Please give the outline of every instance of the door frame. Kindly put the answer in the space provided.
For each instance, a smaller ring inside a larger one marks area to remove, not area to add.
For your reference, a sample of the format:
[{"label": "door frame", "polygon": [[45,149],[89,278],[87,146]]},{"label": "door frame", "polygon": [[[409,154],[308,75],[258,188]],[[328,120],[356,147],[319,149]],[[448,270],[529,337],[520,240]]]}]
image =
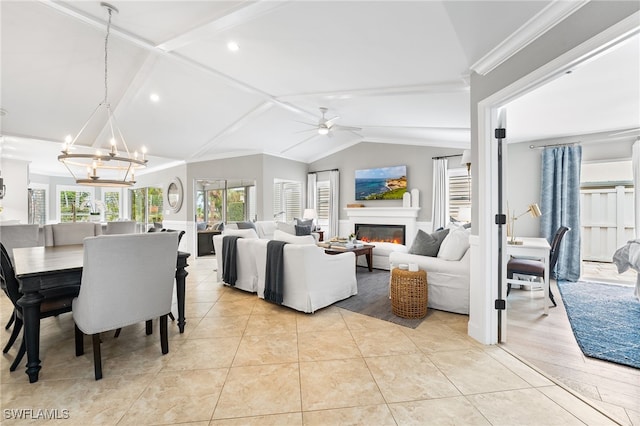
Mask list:
[{"label": "door frame", "polygon": [[[498,344],[498,315],[493,303],[498,298],[498,273],[502,275],[502,294],[506,294],[506,254],[502,252],[502,270],[498,271],[498,253],[500,245],[498,238],[498,227],[494,224],[495,216],[499,211],[506,211],[506,205],[498,209],[497,145],[493,137],[494,129],[498,127],[498,110],[509,102],[533,90],[562,75],[569,70],[602,54],[612,47],[639,33],[638,20],[640,13],[637,12],[605,30],[588,40],[479,102],[477,106],[478,121],[477,136],[478,140],[477,151],[478,194],[476,199],[478,207],[478,236],[470,240],[476,260],[472,256],[471,295],[469,334],[484,344]],[[502,323],[503,331],[507,328],[506,309]],[[502,245],[506,245],[506,231],[502,237]],[[506,333],[502,333],[502,341],[506,340]],[[507,128],[507,145],[509,133]]]}]

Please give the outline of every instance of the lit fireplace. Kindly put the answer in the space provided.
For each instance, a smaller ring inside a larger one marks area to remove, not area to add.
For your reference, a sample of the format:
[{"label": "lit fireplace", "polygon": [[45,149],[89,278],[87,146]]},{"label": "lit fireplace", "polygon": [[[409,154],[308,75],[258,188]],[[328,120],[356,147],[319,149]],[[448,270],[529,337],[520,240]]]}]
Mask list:
[{"label": "lit fireplace", "polygon": [[355,224],[355,230],[356,238],[364,242],[387,242],[399,244],[405,244],[405,225],[370,224]]}]

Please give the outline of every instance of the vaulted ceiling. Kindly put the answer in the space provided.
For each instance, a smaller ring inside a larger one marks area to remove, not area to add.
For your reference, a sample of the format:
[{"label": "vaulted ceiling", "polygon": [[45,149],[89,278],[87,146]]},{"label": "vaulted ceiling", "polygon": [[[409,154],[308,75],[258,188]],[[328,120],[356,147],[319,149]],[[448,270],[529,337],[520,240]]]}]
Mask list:
[{"label": "vaulted ceiling", "polygon": [[[468,74],[488,70],[522,47],[505,48],[505,40],[522,40],[552,22],[558,22],[579,7],[565,2],[534,1],[111,1],[120,12],[112,17],[108,71],[109,98],[120,127],[130,147],[148,147],[151,169],[181,162],[190,162],[253,153],[264,153],[309,162],[363,141],[458,148],[469,148],[470,135]],[[32,160],[32,173],[65,174],[65,168],[54,160],[66,135],[77,133],[104,95],[104,43],[108,13],[99,2],[1,1],[1,59],[2,157]],[[331,137],[319,135],[314,127],[321,115],[319,107],[328,107],[327,118],[339,117],[331,123],[356,129],[331,131]],[[91,124],[82,143],[94,148],[107,146],[103,121]],[[617,115],[616,128],[638,127],[636,109],[636,122],[626,117],[628,111]],[[635,60],[628,67],[638,75],[637,50]],[[240,47],[236,52],[227,48],[231,40]]]}]

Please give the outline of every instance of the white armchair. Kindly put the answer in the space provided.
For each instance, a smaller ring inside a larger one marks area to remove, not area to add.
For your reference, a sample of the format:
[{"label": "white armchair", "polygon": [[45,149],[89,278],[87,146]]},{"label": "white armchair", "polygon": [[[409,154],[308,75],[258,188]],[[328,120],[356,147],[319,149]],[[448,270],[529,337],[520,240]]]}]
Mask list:
[{"label": "white armchair", "polygon": [[[313,244],[288,244],[283,247],[284,270],[283,295],[283,305],[303,312],[310,313],[356,294],[357,294],[357,285],[355,267],[355,254],[350,252],[333,255],[325,254],[323,249]],[[257,286],[257,293],[260,298],[264,298],[265,277],[267,250],[266,243],[253,245],[258,275]]]},{"label": "white armchair", "polygon": [[167,316],[170,311],[173,293],[178,243],[178,234],[170,232],[154,233],[113,235],[88,238],[84,241],[84,255],[82,279],[79,295],[73,301],[72,311],[76,327],[76,356],[84,354],[83,333],[92,335],[94,356],[95,379],[99,380],[102,376],[100,345],[100,333],[160,317],[160,334],[162,353],[168,354]]},{"label": "white armchair", "polygon": [[218,267],[217,271],[218,281],[223,281],[223,263],[222,248],[224,236],[231,235],[240,236],[237,242],[237,254],[236,258],[237,272],[237,279],[234,287],[249,292],[256,292],[257,275],[256,266],[253,256],[253,251],[250,244],[257,242],[258,236],[255,230],[251,229],[245,229],[241,230],[235,229],[225,229],[222,234],[213,236],[213,243]]}]

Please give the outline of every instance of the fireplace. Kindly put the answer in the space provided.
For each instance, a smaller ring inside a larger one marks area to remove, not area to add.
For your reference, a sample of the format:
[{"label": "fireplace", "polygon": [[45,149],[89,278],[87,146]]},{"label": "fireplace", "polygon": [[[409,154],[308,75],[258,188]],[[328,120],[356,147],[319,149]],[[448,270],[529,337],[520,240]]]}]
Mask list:
[{"label": "fireplace", "polygon": [[393,224],[361,224],[355,223],[355,230],[356,238],[364,242],[389,242],[399,244],[405,244],[406,229],[405,225]]}]

